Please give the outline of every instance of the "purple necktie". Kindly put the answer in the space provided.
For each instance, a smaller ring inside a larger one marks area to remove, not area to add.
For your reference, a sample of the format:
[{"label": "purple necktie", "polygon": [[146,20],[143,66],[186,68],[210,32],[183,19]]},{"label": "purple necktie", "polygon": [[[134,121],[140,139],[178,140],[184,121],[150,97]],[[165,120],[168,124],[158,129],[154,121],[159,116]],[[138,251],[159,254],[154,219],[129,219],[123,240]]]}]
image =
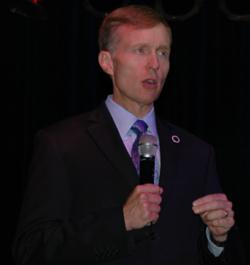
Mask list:
[{"label": "purple necktie", "polygon": [[135,167],[137,171],[138,174],[139,172],[139,156],[138,147],[139,139],[143,133],[144,134],[147,130],[148,126],[143,120],[137,120],[130,129],[136,134],[136,138],[133,144],[131,151],[131,157],[133,161]]}]

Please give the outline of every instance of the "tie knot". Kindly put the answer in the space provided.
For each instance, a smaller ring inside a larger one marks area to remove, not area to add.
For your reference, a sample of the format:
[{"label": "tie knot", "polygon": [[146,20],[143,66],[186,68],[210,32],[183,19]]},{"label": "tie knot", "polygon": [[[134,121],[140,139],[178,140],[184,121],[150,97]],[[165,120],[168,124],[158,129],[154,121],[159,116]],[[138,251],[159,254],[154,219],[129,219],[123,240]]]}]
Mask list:
[{"label": "tie knot", "polygon": [[136,135],[139,136],[140,136],[147,131],[148,125],[142,120],[137,120],[133,125],[131,128]]}]

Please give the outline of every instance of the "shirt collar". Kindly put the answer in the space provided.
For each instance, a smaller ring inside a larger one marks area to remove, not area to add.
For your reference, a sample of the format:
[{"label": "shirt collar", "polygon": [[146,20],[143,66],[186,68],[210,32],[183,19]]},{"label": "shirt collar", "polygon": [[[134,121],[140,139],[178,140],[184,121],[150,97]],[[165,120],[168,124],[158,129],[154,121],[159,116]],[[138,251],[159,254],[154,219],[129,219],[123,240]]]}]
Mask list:
[{"label": "shirt collar", "polygon": [[[112,117],[122,139],[126,137],[131,127],[138,118],[130,112],[112,100],[112,95],[109,95],[106,99],[105,103]],[[154,135],[157,136],[156,123],[154,106],[144,117],[139,119],[146,121],[145,122],[147,123],[149,132]]]}]

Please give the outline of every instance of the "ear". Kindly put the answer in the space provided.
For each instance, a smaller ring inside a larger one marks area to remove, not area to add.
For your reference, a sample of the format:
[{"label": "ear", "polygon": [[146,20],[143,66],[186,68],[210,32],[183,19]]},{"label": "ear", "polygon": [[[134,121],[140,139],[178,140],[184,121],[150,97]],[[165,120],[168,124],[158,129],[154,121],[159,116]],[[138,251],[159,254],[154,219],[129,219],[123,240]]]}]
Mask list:
[{"label": "ear", "polygon": [[100,51],[98,57],[98,61],[100,66],[104,72],[110,75],[113,75],[113,61],[111,55],[109,51]]}]

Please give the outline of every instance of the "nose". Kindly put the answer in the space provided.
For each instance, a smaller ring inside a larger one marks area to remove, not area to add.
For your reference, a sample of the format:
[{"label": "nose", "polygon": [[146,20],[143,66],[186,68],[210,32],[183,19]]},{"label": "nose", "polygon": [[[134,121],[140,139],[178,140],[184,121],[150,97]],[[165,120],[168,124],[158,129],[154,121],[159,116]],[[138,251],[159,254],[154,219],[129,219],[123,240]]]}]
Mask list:
[{"label": "nose", "polygon": [[149,69],[158,70],[160,66],[159,59],[157,53],[151,53],[150,55],[149,53],[148,63],[148,67]]}]

